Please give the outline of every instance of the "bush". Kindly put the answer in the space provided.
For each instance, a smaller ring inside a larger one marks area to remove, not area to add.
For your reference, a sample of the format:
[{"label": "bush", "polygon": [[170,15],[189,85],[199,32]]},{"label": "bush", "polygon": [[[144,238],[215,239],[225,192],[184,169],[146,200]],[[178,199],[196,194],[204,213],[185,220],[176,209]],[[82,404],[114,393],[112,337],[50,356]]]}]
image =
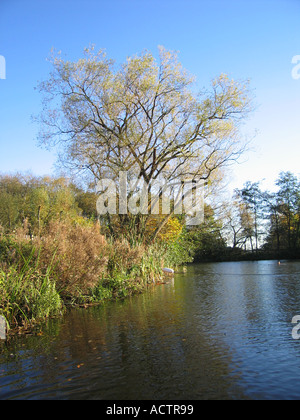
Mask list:
[{"label": "bush", "polygon": [[132,269],[140,265],[145,249],[143,245],[137,245],[134,247],[131,246],[128,241],[124,239],[125,240],[119,241],[110,242],[109,245],[108,274],[112,277],[117,273],[121,273],[126,274],[130,273]]},{"label": "bush", "polygon": [[47,234],[38,240],[40,265],[45,270],[50,266],[52,267],[51,274],[56,280],[57,287],[61,295],[65,298],[75,298],[87,293],[98,284],[100,279],[105,275],[108,259],[108,253],[107,244],[104,238],[100,233],[100,227],[96,224],[83,226],[70,222],[65,221],[63,222],[51,222]]},{"label": "bush", "polygon": [[164,266],[166,266],[175,269],[193,261],[194,257],[194,245],[190,238],[188,232],[184,231],[179,238],[175,241],[168,244],[160,243],[160,252],[164,259]]}]

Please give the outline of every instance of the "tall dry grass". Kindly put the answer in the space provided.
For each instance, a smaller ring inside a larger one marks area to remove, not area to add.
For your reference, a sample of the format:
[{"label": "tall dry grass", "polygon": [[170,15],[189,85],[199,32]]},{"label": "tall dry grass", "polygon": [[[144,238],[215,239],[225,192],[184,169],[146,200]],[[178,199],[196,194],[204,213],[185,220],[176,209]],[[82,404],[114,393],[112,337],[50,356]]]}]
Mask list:
[{"label": "tall dry grass", "polygon": [[96,286],[101,278],[106,275],[109,257],[108,246],[104,238],[100,232],[100,228],[98,224],[80,225],[67,221],[54,221],[49,224],[46,234],[34,241],[40,255],[40,267],[45,270],[51,265],[52,269],[51,272],[56,281],[57,287],[60,293],[64,297],[76,297],[89,292],[89,290]]}]

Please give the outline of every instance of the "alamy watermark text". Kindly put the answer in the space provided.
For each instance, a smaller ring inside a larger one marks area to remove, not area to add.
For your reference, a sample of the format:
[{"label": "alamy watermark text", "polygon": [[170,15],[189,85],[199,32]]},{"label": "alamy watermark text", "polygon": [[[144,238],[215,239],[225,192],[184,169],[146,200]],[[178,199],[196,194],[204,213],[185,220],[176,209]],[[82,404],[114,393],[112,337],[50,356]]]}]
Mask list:
[{"label": "alamy watermark text", "polygon": [[6,61],[4,56],[0,55],[0,79],[6,79]]},{"label": "alamy watermark text", "polygon": [[170,182],[162,179],[153,181],[149,184],[145,183],[143,179],[129,177],[127,172],[120,172],[117,180],[105,179],[100,180],[97,185],[97,192],[99,196],[97,203],[97,210],[99,215],[111,214],[113,215],[117,214],[121,215],[130,214],[157,215],[161,214],[168,215],[172,212],[176,215],[184,214],[186,217],[186,223],[190,226],[200,225],[204,220],[204,189],[205,183],[201,180],[177,180]]},{"label": "alamy watermark text", "polygon": [[300,55],[295,55],[292,59],[292,64],[294,64],[295,65],[292,70],[292,78],[295,80],[299,80],[300,78]]}]

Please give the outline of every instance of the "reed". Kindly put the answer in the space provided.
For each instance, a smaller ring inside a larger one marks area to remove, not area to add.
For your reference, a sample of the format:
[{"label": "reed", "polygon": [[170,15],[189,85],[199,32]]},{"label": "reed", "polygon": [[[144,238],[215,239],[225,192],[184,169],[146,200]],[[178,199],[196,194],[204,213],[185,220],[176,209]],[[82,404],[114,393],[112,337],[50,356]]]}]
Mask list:
[{"label": "reed", "polygon": [[39,261],[35,259],[33,253],[29,258],[24,261],[24,266],[20,269],[16,264],[0,271],[0,314],[4,316],[11,327],[27,327],[31,326],[35,323],[51,316],[55,316],[63,312],[63,303],[56,289],[56,285],[51,275],[51,266],[49,266],[45,273],[42,273],[38,265]]}]

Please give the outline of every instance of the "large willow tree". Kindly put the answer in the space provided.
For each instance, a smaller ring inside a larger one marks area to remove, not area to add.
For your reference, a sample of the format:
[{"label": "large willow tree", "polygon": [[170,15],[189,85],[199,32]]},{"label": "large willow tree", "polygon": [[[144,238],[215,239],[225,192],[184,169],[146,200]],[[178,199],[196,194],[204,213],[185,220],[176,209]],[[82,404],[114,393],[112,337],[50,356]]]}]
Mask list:
[{"label": "large willow tree", "polygon": [[[43,95],[43,109],[39,117],[41,123],[40,142],[48,147],[60,146],[60,158],[69,168],[90,173],[96,179],[110,178],[117,181],[121,170],[140,177],[149,186],[162,176],[170,185],[184,179],[209,180],[222,168],[230,162],[237,160],[243,152],[245,145],[240,134],[240,124],[250,110],[251,102],[247,82],[238,82],[231,80],[224,74],[213,80],[209,90],[197,92],[196,82],[178,61],[177,54],[160,47],[158,60],[149,51],[127,59],[123,65],[117,67],[113,60],[107,58],[103,51],[96,53],[92,47],[84,51],[84,57],[76,62],[64,61],[59,54],[51,58],[53,69],[48,80],[40,83],[39,88]],[[155,236],[170,217],[166,216],[156,231]],[[123,224],[131,218],[127,214],[127,219],[122,219]]]}]

